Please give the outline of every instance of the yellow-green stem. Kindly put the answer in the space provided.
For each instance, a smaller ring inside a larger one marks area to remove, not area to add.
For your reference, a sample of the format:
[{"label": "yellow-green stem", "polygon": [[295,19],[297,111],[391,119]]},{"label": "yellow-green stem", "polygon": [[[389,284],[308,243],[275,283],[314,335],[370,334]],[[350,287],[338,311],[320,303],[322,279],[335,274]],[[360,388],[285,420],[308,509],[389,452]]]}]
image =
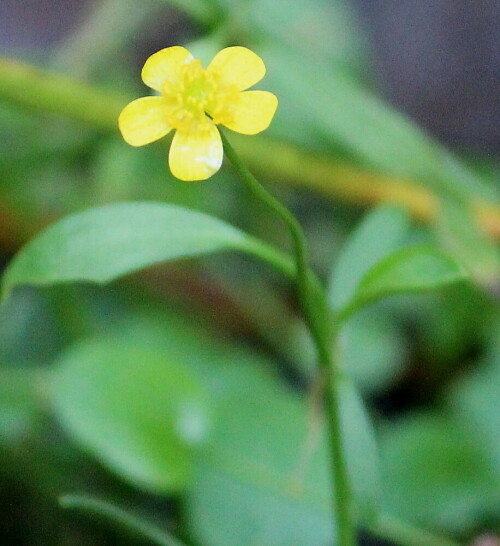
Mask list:
[{"label": "yellow-green stem", "polygon": [[356,542],[352,508],[351,492],[343,446],[339,403],[336,386],[336,377],[337,371],[333,361],[330,346],[330,314],[319,282],[309,267],[305,237],[298,222],[289,210],[263,187],[240,159],[222,132],[222,138],[226,157],[230,160],[244,184],[253,194],[283,220],[290,232],[294,243],[294,252],[296,260],[296,276],[297,288],[304,315],[316,347],[320,369],[325,389],[325,406],[329,438],[334,522],[339,546],[354,546]]}]

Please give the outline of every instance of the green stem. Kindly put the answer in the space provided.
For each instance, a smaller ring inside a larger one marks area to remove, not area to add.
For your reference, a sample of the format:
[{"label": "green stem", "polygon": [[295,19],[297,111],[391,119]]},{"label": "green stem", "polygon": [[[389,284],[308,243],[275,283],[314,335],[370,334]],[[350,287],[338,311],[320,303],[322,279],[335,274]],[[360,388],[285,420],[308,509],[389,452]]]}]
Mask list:
[{"label": "green stem", "polygon": [[326,394],[325,399],[329,436],[334,520],[336,522],[338,542],[339,546],[355,546],[355,533],[352,512],[351,494],[342,440],[339,403],[336,386],[337,371],[334,366],[330,346],[330,314],[321,285],[309,267],[305,237],[298,222],[289,210],[264,188],[241,161],[223,133],[222,138],[226,156],[230,160],[244,184],[254,195],[280,217],[287,226],[293,239],[296,262],[296,278],[298,293],[305,317],[317,350],[321,375],[325,385]]},{"label": "green stem", "polygon": [[153,525],[109,503],[89,497],[77,495],[65,495],[59,498],[59,503],[62,508],[69,509],[74,509],[98,515],[115,522],[138,535],[148,538],[151,542],[161,546],[185,546],[180,541]]},{"label": "green stem", "polygon": [[441,537],[424,530],[418,528],[408,523],[386,514],[381,514],[377,519],[370,529],[375,535],[385,538],[405,546],[459,546],[458,543],[447,538]]}]

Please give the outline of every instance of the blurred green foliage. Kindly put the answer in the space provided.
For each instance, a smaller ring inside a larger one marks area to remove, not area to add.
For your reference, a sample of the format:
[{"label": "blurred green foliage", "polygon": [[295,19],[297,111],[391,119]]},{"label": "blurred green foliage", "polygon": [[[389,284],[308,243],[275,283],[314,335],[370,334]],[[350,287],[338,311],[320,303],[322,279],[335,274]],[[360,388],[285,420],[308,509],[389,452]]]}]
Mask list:
[{"label": "blurred green foliage", "polygon": [[[39,62],[106,91],[102,105],[110,119],[93,122],[89,113],[94,102],[77,106],[84,113],[71,115],[73,106],[56,102],[49,108],[50,93],[36,97],[36,88],[19,95],[15,79],[0,70],[0,247],[5,263],[42,228],[68,214],[112,202],[152,201],[201,211],[203,216],[181,209],[174,225],[156,225],[156,232],[142,232],[129,214],[113,217],[108,229],[94,225],[95,233],[77,225],[92,248],[66,248],[68,253],[51,254],[66,232],[60,226],[93,212],[70,218],[43,235],[53,270],[37,271],[41,237],[25,248],[28,258],[12,260],[4,288],[59,280],[116,280],[103,287],[85,283],[45,287],[16,287],[0,308],[0,498],[6,508],[0,521],[0,536],[5,544],[74,545],[142,543],[132,530],[115,528],[108,520],[62,512],[56,503],[62,493],[82,493],[114,502],[190,543],[219,546],[265,544],[266,546],[331,542],[325,446],[306,397],[316,358],[291,294],[291,283],[271,268],[243,255],[219,255],[158,265],[159,261],[215,251],[227,247],[266,256],[287,271],[290,264],[256,239],[284,249],[290,248],[283,226],[252,202],[228,166],[216,178],[192,185],[177,181],[168,173],[165,141],[136,151],[122,142],[113,127],[115,106],[123,96],[143,95],[134,63],[137,48],[150,49],[147,37],[162,2],[103,1],[53,58]],[[253,47],[267,62],[266,88],[280,96],[277,118],[267,134],[272,146],[266,157],[266,140],[256,154],[251,147],[242,151],[268,186],[298,214],[311,243],[314,266],[329,281],[329,297],[334,310],[344,309],[346,320],[340,333],[339,359],[349,379],[344,379],[342,393],[344,428],[361,526],[375,529],[378,510],[466,541],[483,530],[500,528],[500,290],[497,228],[483,229],[476,223],[478,202],[499,216],[494,163],[463,161],[375,96],[367,46],[348,1],[311,0],[306,6],[290,0],[177,0],[167,3],[184,15],[188,27],[180,38],[196,55],[208,59],[223,46],[236,43]],[[273,151],[303,152],[323,161],[330,178],[325,178],[317,163],[301,161],[295,176],[298,180],[317,177],[316,190],[325,194],[340,172],[338,164],[359,173],[361,185],[370,183],[363,173],[381,176],[404,193],[407,181],[424,190],[440,205],[428,223],[416,223],[405,210],[391,206],[377,209],[361,223],[361,211],[351,204],[369,202],[347,183],[339,200],[314,195],[312,183],[291,189],[286,158]],[[86,274],[106,262],[105,243],[128,236],[127,260],[98,276]],[[149,254],[148,240],[161,228],[165,241]],[[379,452],[357,391],[361,392],[372,421]],[[381,294],[438,289],[426,294]],[[99,246],[102,261],[92,262],[92,253]]]}]

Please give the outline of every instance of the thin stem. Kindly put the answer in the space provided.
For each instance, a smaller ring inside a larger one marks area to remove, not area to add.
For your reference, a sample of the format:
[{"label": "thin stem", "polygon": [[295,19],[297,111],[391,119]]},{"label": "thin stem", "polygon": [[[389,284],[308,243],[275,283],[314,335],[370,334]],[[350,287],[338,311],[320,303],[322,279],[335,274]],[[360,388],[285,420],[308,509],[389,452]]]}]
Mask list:
[{"label": "thin stem", "polygon": [[327,427],[329,434],[334,519],[337,527],[338,545],[343,546],[355,546],[355,533],[352,512],[351,492],[344,455],[341,428],[339,403],[336,386],[336,373],[330,347],[330,315],[321,285],[309,267],[305,237],[299,223],[288,209],[266,190],[251,173],[238,156],[222,132],[222,138],[226,156],[230,160],[244,184],[254,195],[280,217],[287,226],[293,239],[296,262],[296,278],[298,293],[305,317],[317,350],[322,382],[325,386],[325,408],[327,416]]},{"label": "thin stem", "polygon": [[442,537],[421,529],[401,520],[383,513],[377,519],[370,529],[375,535],[388,539],[404,546],[459,546],[458,543],[447,538]]},{"label": "thin stem", "polygon": [[184,546],[184,544],[164,531],[149,523],[107,502],[89,497],[77,495],[65,495],[59,498],[59,503],[62,508],[79,510],[104,517],[119,524],[120,526],[148,539],[159,546]]},{"label": "thin stem", "polygon": [[[232,163],[241,179],[252,193],[282,219],[289,229],[294,243],[294,249],[296,260],[296,271],[300,300],[304,308],[307,323],[311,330],[313,337],[316,341],[321,363],[330,368],[331,360],[328,341],[329,335],[326,331],[325,323],[330,315],[321,293],[321,286],[308,265],[308,261],[305,238],[299,223],[288,209],[265,189],[252,174],[238,156],[225,136],[221,131],[225,154]],[[319,303],[320,310],[314,305]]]}]

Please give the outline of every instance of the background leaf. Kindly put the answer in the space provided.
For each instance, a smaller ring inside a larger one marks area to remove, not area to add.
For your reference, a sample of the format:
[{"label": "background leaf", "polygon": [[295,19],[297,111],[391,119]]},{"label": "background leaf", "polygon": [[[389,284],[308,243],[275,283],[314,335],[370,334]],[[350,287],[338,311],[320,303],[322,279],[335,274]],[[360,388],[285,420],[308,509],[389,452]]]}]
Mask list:
[{"label": "background leaf", "polygon": [[488,459],[496,475],[500,477],[500,398],[499,394],[500,382],[500,328],[493,343],[488,349],[479,371],[475,374],[469,374],[458,381],[447,395],[447,399],[451,412],[462,424],[484,453],[484,457]]},{"label": "background leaf", "polygon": [[468,279],[467,273],[458,263],[436,248],[427,246],[415,246],[402,249],[391,254],[371,268],[361,281],[351,301],[341,312],[344,317],[349,315],[366,304],[393,294],[419,292],[432,290]]},{"label": "background leaf", "polygon": [[500,251],[497,244],[487,236],[477,223],[474,217],[469,203],[457,200],[442,200],[440,207],[440,214],[436,225],[437,235],[444,247],[463,264],[478,283],[492,290],[500,290]]},{"label": "background leaf", "polygon": [[368,308],[352,317],[343,327],[340,333],[340,356],[342,368],[353,380],[358,388],[364,393],[372,394],[382,393],[402,378],[408,359],[408,351],[401,326],[393,315],[391,316],[377,305],[373,308]]},{"label": "background leaf", "polygon": [[[188,496],[187,515],[197,540],[209,546],[264,544],[271,546],[280,545],[322,545],[332,541],[329,481],[324,430],[311,434],[306,401],[285,387],[265,369],[234,366],[225,372],[225,382],[234,387],[225,389],[227,396],[216,412],[215,429],[207,450],[199,457],[197,474]],[[376,511],[378,488],[377,459],[370,427],[358,396],[350,381],[345,379],[339,384],[339,394],[342,406],[342,418],[349,464],[349,472],[353,481],[358,508],[365,518]]]},{"label": "background leaf", "polygon": [[247,16],[244,23],[250,33],[256,36],[256,40],[262,40],[262,34],[270,43],[279,43],[286,51],[294,51],[299,55],[310,54],[315,55],[328,67],[341,68],[351,74],[365,67],[365,55],[363,35],[359,31],[355,11],[351,3],[343,0],[309,0],[307,11],[299,4],[283,0],[276,0],[272,2],[265,0],[251,0],[248,4]]},{"label": "background leaf", "polygon": [[408,235],[410,227],[409,215],[402,209],[390,206],[384,206],[376,209],[366,216],[350,237],[342,249],[331,274],[329,292],[329,301],[333,308],[337,310],[343,306],[352,298],[361,279],[370,268],[391,252],[401,247]]},{"label": "background leaf", "polygon": [[341,411],[341,423],[345,449],[345,458],[353,492],[355,505],[361,521],[366,522],[375,517],[379,509],[379,495],[380,491],[379,474],[379,464],[378,453],[372,426],[359,393],[350,378],[341,375],[338,380],[338,393]]},{"label": "background leaf", "polygon": [[281,260],[277,252],[224,222],[198,212],[167,204],[151,203],[125,203],[106,206],[69,216],[42,232],[23,249],[10,264],[3,278],[3,293],[5,298],[15,285],[29,284],[43,285],[74,281],[106,282],[153,264],[163,261],[228,249],[243,250],[269,258],[274,256]]},{"label": "background leaf", "polygon": [[193,374],[180,363],[172,361],[166,354],[147,347],[112,339],[107,341],[82,343],[61,356],[53,382],[53,402],[56,414],[65,429],[86,449],[113,471],[140,488],[160,493],[178,491],[186,485],[191,472],[190,459],[191,449],[202,441],[207,432],[208,422],[207,412],[208,402],[202,385]]},{"label": "background leaf", "polygon": [[29,368],[6,367],[0,367],[0,435],[2,439],[0,447],[4,448],[19,443],[25,439],[33,429],[34,423],[40,416],[42,404],[37,389],[38,383],[46,378]]}]

